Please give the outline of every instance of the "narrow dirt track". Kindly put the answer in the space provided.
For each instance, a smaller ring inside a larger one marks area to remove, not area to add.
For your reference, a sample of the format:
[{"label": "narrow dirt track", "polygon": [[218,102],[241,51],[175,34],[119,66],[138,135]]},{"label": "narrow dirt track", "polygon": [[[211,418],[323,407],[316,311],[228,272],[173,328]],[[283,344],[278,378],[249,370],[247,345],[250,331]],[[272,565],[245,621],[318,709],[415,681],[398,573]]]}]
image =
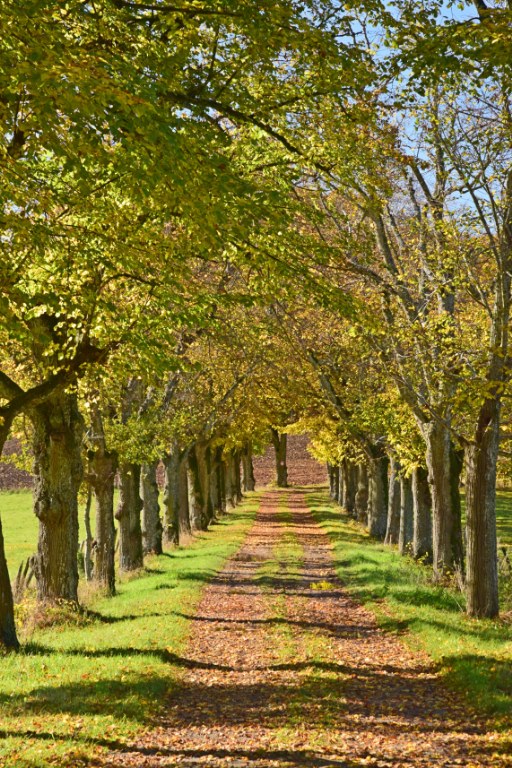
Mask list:
[{"label": "narrow dirt track", "polygon": [[453,693],[447,691],[427,658],[408,649],[399,638],[378,629],[371,614],[347,596],[334,571],[330,543],[313,519],[300,491],[266,491],[257,520],[241,549],[207,588],[195,617],[187,657],[187,669],[169,699],[167,711],[161,722],[126,753],[110,755],[108,766],[249,766],[253,768],[299,766],[392,766],[396,767],[455,766],[495,766],[504,764],[496,757],[494,735],[485,733],[485,726],[468,728],[468,714]]}]

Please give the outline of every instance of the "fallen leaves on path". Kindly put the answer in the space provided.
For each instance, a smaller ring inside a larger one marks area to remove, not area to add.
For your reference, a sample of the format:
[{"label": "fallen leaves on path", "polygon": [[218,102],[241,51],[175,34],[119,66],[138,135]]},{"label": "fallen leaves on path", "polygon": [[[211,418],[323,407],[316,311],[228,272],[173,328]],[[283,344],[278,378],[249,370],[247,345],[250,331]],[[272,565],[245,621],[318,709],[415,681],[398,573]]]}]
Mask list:
[{"label": "fallen leaves on path", "polygon": [[[265,494],[258,517],[243,547],[206,588],[194,622],[185,669],[170,697],[162,721],[124,753],[110,753],[108,767],[210,766],[214,768],[312,766],[423,768],[433,766],[477,768],[510,765],[505,755],[499,753],[496,738],[444,685],[428,657],[408,648],[401,639],[378,628],[371,613],[348,596],[334,572],[331,545],[306,508],[303,494],[297,491],[270,491]],[[284,523],[280,503],[284,499],[292,513],[292,522]]]}]

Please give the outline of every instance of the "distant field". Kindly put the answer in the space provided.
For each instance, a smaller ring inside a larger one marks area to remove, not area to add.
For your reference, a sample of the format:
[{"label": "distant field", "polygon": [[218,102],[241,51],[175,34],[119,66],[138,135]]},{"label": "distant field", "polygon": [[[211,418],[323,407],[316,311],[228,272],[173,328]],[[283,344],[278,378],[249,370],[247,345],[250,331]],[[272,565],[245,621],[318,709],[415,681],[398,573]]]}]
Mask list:
[{"label": "distant field", "polygon": [[11,577],[14,577],[21,561],[34,554],[37,548],[37,532],[38,524],[32,509],[32,491],[7,492],[0,492],[0,508],[7,560]]},{"label": "distant field", "polygon": [[[37,548],[37,521],[32,510],[32,496],[31,491],[6,492],[0,492],[0,511],[4,533],[6,551],[11,578],[14,577],[21,561],[34,554]],[[498,491],[497,517],[499,541],[503,544],[512,545],[512,491]],[[80,517],[80,541],[85,537],[82,511]],[[94,503],[91,512],[92,524],[94,533]]]},{"label": "distant field", "polygon": [[[13,579],[21,561],[36,553],[37,547],[38,522],[32,510],[32,493],[29,489],[21,491],[0,491],[0,511],[4,536],[7,560],[11,577]],[[80,541],[85,538],[83,507],[80,511]],[[91,510],[91,523],[94,536],[95,515],[94,516],[94,503]]]},{"label": "distant field", "polygon": [[497,516],[498,537],[501,543],[512,545],[512,491],[498,491],[497,506],[496,510]]}]

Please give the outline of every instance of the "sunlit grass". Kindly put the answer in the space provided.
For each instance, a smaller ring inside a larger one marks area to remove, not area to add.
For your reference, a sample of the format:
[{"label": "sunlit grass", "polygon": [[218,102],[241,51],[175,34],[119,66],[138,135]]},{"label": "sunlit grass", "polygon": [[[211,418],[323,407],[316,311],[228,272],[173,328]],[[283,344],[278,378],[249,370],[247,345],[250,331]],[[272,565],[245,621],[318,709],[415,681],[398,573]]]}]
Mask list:
[{"label": "sunlit grass", "polygon": [[20,654],[1,657],[2,673],[0,684],[0,764],[12,766],[89,765],[97,751],[124,744],[154,718],[164,703],[166,694],[180,678],[189,624],[203,587],[241,543],[253,520],[259,501],[257,493],[206,532],[199,534],[190,546],[173,550],[160,557],[147,558],[145,573],[120,583],[118,596],[112,599],[96,599],[90,607],[95,611],[91,616],[22,635],[24,649]]},{"label": "sunlit grass", "polygon": [[509,726],[512,709],[512,625],[503,621],[477,620],[469,619],[464,612],[464,596],[459,592],[432,583],[429,569],[399,555],[397,551],[370,539],[362,526],[341,513],[339,508],[330,501],[326,492],[314,492],[307,497],[316,519],[333,540],[336,565],[339,575],[350,592],[369,605],[375,612],[381,625],[392,631],[403,633],[408,640],[424,648],[435,661],[439,663],[444,673],[454,686],[466,693],[471,703],[492,714],[505,729]]}]

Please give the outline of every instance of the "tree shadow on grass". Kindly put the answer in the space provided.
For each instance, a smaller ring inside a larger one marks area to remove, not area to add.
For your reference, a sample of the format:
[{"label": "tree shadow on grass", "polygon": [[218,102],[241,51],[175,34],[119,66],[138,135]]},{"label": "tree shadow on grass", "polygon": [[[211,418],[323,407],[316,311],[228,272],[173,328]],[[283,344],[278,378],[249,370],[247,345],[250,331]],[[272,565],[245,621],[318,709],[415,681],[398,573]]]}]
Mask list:
[{"label": "tree shadow on grass", "polygon": [[[292,700],[296,721],[314,723],[317,728],[335,727],[367,730],[367,717],[372,716],[372,728],[377,731],[407,732],[410,727],[422,732],[485,732],[485,722],[474,725],[460,720],[460,711],[452,712],[453,698],[447,695],[431,667],[416,667],[409,671],[392,664],[363,666],[313,660],[267,665],[252,670],[272,673],[261,682],[234,682],[228,675],[221,683],[216,680],[173,682],[167,677],[126,672],[129,679],[82,680],[64,685],[35,687],[29,694],[0,696],[0,704],[22,714],[67,713],[75,715],[108,714],[147,723],[155,712],[155,702],[166,700],[170,685],[172,689],[171,701],[178,704],[170,716],[168,727],[194,727],[217,728],[259,723],[275,728],[289,726],[289,707]],[[168,664],[187,669],[232,672],[241,668],[184,658],[165,649],[107,648],[94,650],[74,649],[57,653],[88,658],[131,657],[157,658]],[[512,673],[508,665],[479,657],[468,656],[455,661],[471,666],[478,665],[488,674],[492,671],[507,696],[512,689]],[[48,655],[56,651],[34,643],[30,651],[35,655]],[[280,672],[296,673],[281,680]]]},{"label": "tree shadow on grass", "polygon": [[141,724],[149,724],[155,716],[155,702],[162,701],[168,691],[169,681],[155,675],[150,677],[131,675],[129,680],[111,678],[94,681],[84,680],[57,686],[37,686],[27,694],[13,695],[0,695],[0,706],[16,711],[18,716],[37,715],[43,718],[48,714],[69,714],[74,716],[109,715],[121,719],[125,718]]},{"label": "tree shadow on grass", "polygon": [[127,621],[134,621],[149,618],[163,618],[169,615],[169,614],[159,612],[155,612],[140,614],[127,614],[120,616],[115,616],[103,614],[95,610],[87,609],[84,614],[92,620],[99,622],[97,623],[111,624],[121,623]]},{"label": "tree shadow on grass", "polygon": [[129,646],[123,647],[110,647],[95,649],[84,648],[56,649],[36,643],[29,643],[23,648],[25,655],[38,656],[49,656],[54,655],[75,656],[83,658],[110,658],[123,657],[127,658],[134,657],[152,657],[157,658],[164,663],[187,669],[202,669],[226,671],[235,671],[234,667],[226,665],[202,662],[180,656],[166,649],[156,648],[137,648]]},{"label": "tree shadow on grass", "polygon": [[[273,765],[280,763],[284,768],[297,766],[307,768],[355,768],[356,763],[330,757],[326,758],[308,750],[262,749],[171,749],[159,744],[154,747],[128,744],[122,741],[99,738],[90,739],[76,734],[68,736],[52,732],[36,731],[28,729],[17,731],[0,728],[0,739],[20,738],[26,741],[69,742],[90,746],[91,742],[118,754],[127,754],[141,760],[153,757],[178,758],[181,766],[203,764],[205,758],[221,761],[226,760],[228,765],[238,758],[249,768],[251,765],[266,768],[271,760]],[[88,757],[84,755],[80,757],[80,766],[97,768],[105,764],[100,756]],[[26,758],[23,764],[25,768],[40,768],[41,764],[39,758],[33,762]],[[56,758],[52,758],[52,765],[69,767],[69,763],[59,763]],[[106,765],[113,766],[110,756]],[[186,762],[187,757],[191,763]]]}]

